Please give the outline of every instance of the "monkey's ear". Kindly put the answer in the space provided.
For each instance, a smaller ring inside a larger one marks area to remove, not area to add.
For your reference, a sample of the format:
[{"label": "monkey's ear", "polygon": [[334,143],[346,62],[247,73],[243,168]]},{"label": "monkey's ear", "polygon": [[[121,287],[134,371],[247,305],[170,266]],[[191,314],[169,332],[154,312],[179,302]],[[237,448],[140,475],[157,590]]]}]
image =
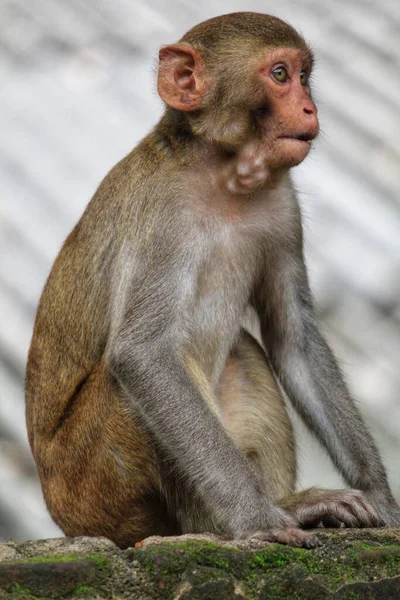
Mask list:
[{"label": "monkey's ear", "polygon": [[199,108],[202,98],[206,93],[208,88],[205,75],[205,69],[199,53],[189,45],[185,44],[178,44],[164,47],[159,51],[158,92],[163,101],[169,106],[176,109],[184,111],[192,111]]}]

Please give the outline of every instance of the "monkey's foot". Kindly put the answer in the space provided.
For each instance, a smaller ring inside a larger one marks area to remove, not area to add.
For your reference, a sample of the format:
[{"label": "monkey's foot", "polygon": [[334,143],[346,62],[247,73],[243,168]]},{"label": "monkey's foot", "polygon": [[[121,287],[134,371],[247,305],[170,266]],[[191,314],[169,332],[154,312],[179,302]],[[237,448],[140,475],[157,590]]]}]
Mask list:
[{"label": "monkey's foot", "polygon": [[310,549],[322,546],[322,543],[317,536],[306,531],[297,528],[287,527],[289,528],[277,529],[272,529],[264,531],[258,531],[248,536],[248,539],[255,539],[272,543],[278,543],[296,547],[302,547]]},{"label": "monkey's foot", "polygon": [[255,148],[249,147],[242,151],[226,169],[224,173],[225,183],[227,189],[230,193],[237,194],[245,194],[250,192],[264,183],[268,179],[269,172],[266,166],[266,161],[263,155]]}]

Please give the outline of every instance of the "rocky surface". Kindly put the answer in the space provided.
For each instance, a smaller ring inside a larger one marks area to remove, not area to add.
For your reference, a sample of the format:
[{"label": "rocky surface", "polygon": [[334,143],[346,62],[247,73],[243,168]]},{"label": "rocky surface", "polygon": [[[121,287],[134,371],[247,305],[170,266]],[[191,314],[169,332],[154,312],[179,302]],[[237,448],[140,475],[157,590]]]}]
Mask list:
[{"label": "rocky surface", "polygon": [[322,530],[319,535],[324,542],[322,547],[313,551],[264,544],[260,542],[224,542],[213,536],[184,536],[176,538],[148,538],[134,548],[120,550],[111,542],[102,538],[62,538],[20,543],[10,541],[0,546],[0,600],[94,599],[99,600],[118,600],[126,598],[138,600],[162,599],[181,600],[238,600],[242,599],[345,600],[398,600],[400,596],[400,528],[375,530]]}]

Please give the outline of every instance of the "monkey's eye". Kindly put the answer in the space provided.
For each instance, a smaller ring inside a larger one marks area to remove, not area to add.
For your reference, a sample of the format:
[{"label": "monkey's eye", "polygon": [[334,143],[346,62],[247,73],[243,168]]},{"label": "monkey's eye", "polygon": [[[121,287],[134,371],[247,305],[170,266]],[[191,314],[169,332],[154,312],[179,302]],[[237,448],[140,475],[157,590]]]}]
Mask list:
[{"label": "monkey's eye", "polygon": [[308,77],[307,72],[303,70],[300,74],[300,81],[302,86],[307,86],[308,84]]},{"label": "monkey's eye", "polygon": [[273,70],[271,74],[278,82],[283,83],[287,81],[289,77],[288,76],[287,70],[282,66],[278,66]]}]

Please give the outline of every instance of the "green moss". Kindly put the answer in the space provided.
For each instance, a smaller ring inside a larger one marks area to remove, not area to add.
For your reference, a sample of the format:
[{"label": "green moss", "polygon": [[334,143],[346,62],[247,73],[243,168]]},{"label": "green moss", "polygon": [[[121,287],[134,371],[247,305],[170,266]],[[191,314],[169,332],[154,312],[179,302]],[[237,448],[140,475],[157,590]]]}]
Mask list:
[{"label": "green moss", "polygon": [[71,562],[86,560],[92,561],[99,570],[108,571],[110,567],[108,559],[102,554],[94,554],[92,555],[63,555],[41,556],[22,558],[7,561],[3,561],[3,564],[35,564],[48,563]]},{"label": "green moss", "polygon": [[82,555],[77,555],[52,555],[29,557],[3,561],[2,564],[13,564],[36,563],[66,562],[80,561],[85,560],[90,560],[96,563],[96,565],[103,568],[108,565],[108,561],[107,557],[102,554]]},{"label": "green moss", "polygon": [[354,592],[348,591],[346,595],[346,600],[360,600],[360,595]]},{"label": "green moss", "polygon": [[[236,549],[230,547],[226,548],[214,543],[201,540],[191,540],[183,543],[170,542],[160,545],[150,547],[144,550],[146,572],[151,573],[154,565],[158,571],[163,562],[163,558],[166,558],[166,572],[179,571],[190,562],[209,567],[220,569],[229,570],[231,565],[231,553],[239,553]],[[157,563],[155,566],[154,561]]]},{"label": "green moss", "polygon": [[19,598],[22,600],[37,600],[37,597],[32,594],[29,589],[26,588],[17,583],[16,582],[13,586],[12,592]]},{"label": "green moss", "polygon": [[75,589],[74,595],[79,596],[95,596],[96,592],[97,591],[93,588],[88,586],[82,585]]},{"label": "green moss", "polygon": [[[67,563],[71,564],[75,563],[82,564],[82,571],[79,564],[77,571],[72,570],[72,578],[78,578],[74,584],[78,587],[74,590],[75,596],[82,597],[86,596],[95,597],[100,593],[104,585],[107,585],[107,580],[116,573],[116,569],[108,557],[103,554],[94,554],[90,555],[60,555],[28,557],[16,560],[5,561],[1,564],[15,570],[16,576],[20,582],[8,587],[6,581],[5,589],[12,592],[12,596],[22,600],[36,600],[35,595],[41,587],[39,574],[34,575],[34,582],[32,586],[33,592],[24,586],[27,581],[25,577],[29,577],[30,569],[34,569],[40,565],[49,565],[51,570],[53,564]],[[48,582],[50,596],[56,598],[65,593],[70,594],[74,589],[66,578],[61,576],[61,583],[55,577],[54,584]],[[22,570],[17,569],[22,566]]]},{"label": "green moss", "polygon": [[168,553],[173,548],[183,551],[190,557],[197,562],[204,563],[208,566],[225,569],[229,569],[229,558],[230,554],[239,552],[235,547],[223,547],[215,543],[202,540],[186,541],[187,542],[166,544]]},{"label": "green moss", "polygon": [[[352,548],[343,550],[343,559],[327,557],[299,549],[288,549],[293,558],[288,563],[302,566],[309,575],[318,577],[327,589],[334,590],[346,583],[350,583],[362,580],[368,581],[374,578],[392,577],[400,574],[400,545],[382,546],[378,544],[374,545],[364,544],[355,544]],[[370,558],[367,553],[371,552]]]},{"label": "green moss", "polygon": [[70,562],[75,561],[82,560],[82,556],[74,555],[68,555],[66,556],[63,555],[59,556],[41,556],[22,558],[6,561],[3,562],[3,564],[15,564],[38,563],[63,562]]},{"label": "green moss", "polygon": [[273,546],[274,547],[269,547],[260,552],[252,556],[249,562],[249,568],[255,568],[259,567],[265,570],[276,569],[276,568],[285,566],[292,561],[293,557],[290,550],[279,547]]},{"label": "green moss", "polygon": [[164,598],[170,598],[176,586],[176,581],[185,573],[185,579],[195,586],[226,579],[227,575],[231,575],[239,579],[236,558],[243,554],[234,548],[221,546],[212,542],[200,540],[189,540],[181,543],[169,542],[130,552],[130,556],[139,561],[144,568],[150,580],[157,585],[157,597]]},{"label": "green moss", "polygon": [[374,543],[368,543],[370,544],[362,543],[355,543],[352,545],[352,549],[367,551],[376,550],[386,549],[397,550],[400,554],[400,544],[392,544],[394,543],[387,544],[383,544],[376,542]]},{"label": "green moss", "polygon": [[[319,600],[346,585],[362,581],[366,583],[400,575],[400,544],[388,539],[373,541],[365,537],[361,541],[339,535],[331,538],[322,548],[312,551],[275,545],[266,546],[260,549],[243,551],[236,548],[202,540],[190,540],[130,549],[116,554],[111,552],[88,555],[47,556],[8,561],[8,564],[87,561],[82,566],[82,575],[60,591],[58,596],[50,590],[50,596],[55,598],[62,597],[90,598],[107,594],[111,588],[115,595],[123,591],[136,598],[144,585],[155,598],[167,600],[175,596],[180,583],[187,583],[190,588],[189,596],[195,598],[233,598],[234,585],[238,585],[248,599],[269,598],[276,600]],[[37,600],[34,594],[42,596],[30,580],[20,578],[20,586],[11,586],[6,579],[7,592],[12,594],[13,600]],[[140,577],[131,579],[129,575],[130,561],[137,561],[141,566]],[[339,594],[346,594],[346,600],[360,600],[358,591],[346,589]],[[60,572],[72,573],[79,572],[79,567],[60,567]],[[37,568],[32,570],[40,572],[45,569]],[[25,567],[20,572],[31,571]]]},{"label": "green moss", "polygon": [[[317,598],[322,589],[329,593],[337,590],[344,585],[360,581],[370,581],[376,578],[392,577],[400,574],[400,545],[392,543],[384,546],[378,543],[374,544],[356,543],[343,547],[339,540],[331,548],[327,545],[319,551],[311,552],[309,550],[273,545],[268,546],[256,551],[242,551],[232,547],[224,546],[202,540],[189,540],[181,543],[170,542],[133,550],[130,556],[142,564],[150,580],[157,586],[159,597],[169,598],[175,588],[177,577],[186,579],[192,586],[200,586],[204,583],[229,579],[241,582],[249,598],[259,597],[261,587],[266,586],[266,593],[277,599],[290,597],[294,600],[306,598],[308,593],[313,594],[309,598]],[[348,592],[357,600],[357,593]]]},{"label": "green moss", "polygon": [[102,570],[107,571],[110,569],[110,563],[108,558],[103,554],[95,554],[87,556],[87,558],[95,563],[98,568]]},{"label": "green moss", "polygon": [[398,544],[379,545],[363,544],[356,544],[347,554],[357,568],[373,570],[374,574],[379,575],[377,570],[381,571],[383,569],[387,576],[400,575],[400,545]]}]

